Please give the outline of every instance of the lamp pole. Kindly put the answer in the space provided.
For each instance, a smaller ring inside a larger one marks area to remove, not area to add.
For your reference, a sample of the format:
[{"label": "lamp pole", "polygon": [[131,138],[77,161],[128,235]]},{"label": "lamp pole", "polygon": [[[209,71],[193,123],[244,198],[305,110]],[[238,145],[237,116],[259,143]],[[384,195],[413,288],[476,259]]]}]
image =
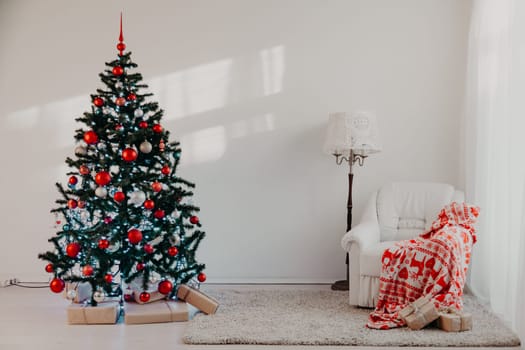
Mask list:
[{"label": "lamp pole", "polygon": [[[349,181],[348,191],[347,208],[347,221],[346,232],[351,231],[352,221],[352,206],[353,208],[352,199],[353,171],[353,164],[357,161],[360,166],[364,165],[363,164],[364,160],[367,156],[355,154],[351,149],[350,152],[349,157],[342,157],[341,154],[333,154],[336,158],[336,162],[339,166],[343,161],[347,161],[349,165],[348,181]],[[349,254],[347,251],[345,260],[346,266],[346,280],[339,280],[335,282],[331,285],[331,290],[340,290],[344,291],[349,290]]]}]

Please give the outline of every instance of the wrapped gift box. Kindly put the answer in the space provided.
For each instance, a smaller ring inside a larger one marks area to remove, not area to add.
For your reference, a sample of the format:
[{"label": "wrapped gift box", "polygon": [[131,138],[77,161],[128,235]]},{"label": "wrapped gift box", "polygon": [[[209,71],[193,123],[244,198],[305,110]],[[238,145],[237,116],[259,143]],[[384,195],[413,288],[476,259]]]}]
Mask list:
[{"label": "wrapped gift box", "polygon": [[430,323],[439,318],[439,314],[435,307],[434,303],[430,299],[429,297],[421,297],[414,302],[410,304],[403,309],[399,313],[400,317],[406,322],[408,327],[414,330],[419,330],[426,326]]},{"label": "wrapped gift box", "polygon": [[109,302],[101,302],[96,306],[92,306],[88,304],[72,304],[67,307],[67,318],[69,324],[115,324],[120,314],[120,307],[118,302],[111,301]]},{"label": "wrapped gift box", "polygon": [[216,311],[219,305],[218,301],[208,296],[199,290],[193,288],[186,285],[181,285],[178,289],[177,294],[178,299],[183,300],[192,305],[201,311],[207,314],[214,314]]},{"label": "wrapped gift box", "polygon": [[82,303],[91,299],[92,291],[92,287],[90,283],[84,282],[67,282],[64,289],[63,294],[63,298],[69,299],[67,294],[74,290],[75,298],[71,299],[73,303]]},{"label": "wrapped gift box", "polygon": [[125,315],[124,319],[126,324],[136,324],[159,323],[171,322],[186,321],[189,319],[189,312],[186,302],[176,301],[158,301],[151,303],[144,304],[128,303],[125,304]]},{"label": "wrapped gift box", "polygon": [[467,313],[440,313],[440,316],[437,322],[438,327],[443,330],[449,332],[454,332],[467,331],[472,329],[472,318],[471,314]]}]

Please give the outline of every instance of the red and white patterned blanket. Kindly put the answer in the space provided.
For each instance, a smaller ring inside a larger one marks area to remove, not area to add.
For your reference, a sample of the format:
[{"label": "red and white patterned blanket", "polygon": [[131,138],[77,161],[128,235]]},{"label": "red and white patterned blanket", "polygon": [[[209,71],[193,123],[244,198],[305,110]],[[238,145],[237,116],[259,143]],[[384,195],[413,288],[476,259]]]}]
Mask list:
[{"label": "red and white patterned blanket", "polygon": [[474,224],[478,215],[478,207],[464,203],[454,203],[444,207],[430,229],[415,239],[400,241],[393,247],[383,252],[378,302],[374,311],[370,314],[367,327],[378,329],[387,329],[404,326],[404,321],[399,318],[399,311],[412,302],[424,295],[431,295],[433,301],[438,309],[462,309],[462,295],[471,254],[472,245],[476,242]]}]

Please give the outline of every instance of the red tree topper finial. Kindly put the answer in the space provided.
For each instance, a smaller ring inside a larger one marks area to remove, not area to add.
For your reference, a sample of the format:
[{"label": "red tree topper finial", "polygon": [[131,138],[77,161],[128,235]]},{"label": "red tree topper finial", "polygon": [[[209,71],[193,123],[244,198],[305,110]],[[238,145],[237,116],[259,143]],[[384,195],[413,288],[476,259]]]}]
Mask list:
[{"label": "red tree topper finial", "polygon": [[123,41],[124,41],[123,35],[122,24],[122,14],[121,12],[120,21],[120,28],[119,43],[117,44],[117,48],[119,51],[119,55],[122,56],[123,54],[123,52],[126,47],[126,46]]}]

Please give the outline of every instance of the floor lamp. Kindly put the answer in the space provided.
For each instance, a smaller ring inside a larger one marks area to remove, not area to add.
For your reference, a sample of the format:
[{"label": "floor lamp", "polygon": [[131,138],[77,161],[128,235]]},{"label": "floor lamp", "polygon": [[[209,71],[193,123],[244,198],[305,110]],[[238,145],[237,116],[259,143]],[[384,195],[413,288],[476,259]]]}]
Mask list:
[{"label": "floor lamp", "polygon": [[[325,153],[331,154],[335,156],[337,165],[348,163],[349,167],[348,181],[347,222],[346,229],[347,233],[351,228],[352,222],[352,195],[353,173],[353,165],[357,162],[359,166],[363,166],[365,158],[370,154],[379,152],[381,148],[378,142],[376,118],[373,114],[366,112],[362,112],[344,113],[330,113],[324,149]],[[346,257],[346,280],[342,280],[334,282],[331,287],[334,290],[349,290],[349,273],[348,269],[349,257],[347,252]]]}]

